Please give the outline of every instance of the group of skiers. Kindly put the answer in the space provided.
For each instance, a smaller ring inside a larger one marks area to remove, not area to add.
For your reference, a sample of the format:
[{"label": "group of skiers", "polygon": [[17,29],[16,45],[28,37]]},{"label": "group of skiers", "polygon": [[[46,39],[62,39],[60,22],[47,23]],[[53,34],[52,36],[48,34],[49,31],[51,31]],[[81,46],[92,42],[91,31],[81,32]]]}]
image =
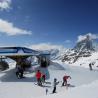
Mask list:
[{"label": "group of skiers", "polygon": [[[63,86],[68,86],[68,83],[67,82],[70,77],[71,80],[71,77],[65,74],[63,77],[62,87]],[[56,93],[56,87],[59,83],[60,82],[56,80],[58,79],[54,78],[53,86],[53,90],[52,93]]]},{"label": "group of skiers", "polygon": [[[35,75],[37,81],[37,85],[42,86],[45,82],[46,78],[46,74],[43,73],[39,70],[38,69]],[[24,71],[22,67],[17,67],[16,76],[19,78],[24,78],[23,73]],[[68,82],[67,84],[69,78],[70,80],[71,78],[71,77],[65,74],[63,77],[62,86],[68,86]],[[53,89],[52,93],[56,93],[56,88],[59,83],[59,81],[55,78],[54,77],[53,85]],[[48,90],[47,88],[46,91],[46,95],[48,91]]]},{"label": "group of skiers", "polygon": [[[39,70],[37,70],[36,75],[35,75],[37,80],[37,84],[40,86],[42,86],[42,83],[45,83],[46,75],[44,74]],[[68,86],[68,82],[67,84],[68,79],[71,79],[71,77],[65,74],[63,77],[62,87],[63,86]],[[59,83],[59,81],[55,78],[54,77],[53,85],[53,89],[52,93],[56,93],[56,88]],[[48,91],[48,90],[47,88],[46,91],[46,95]]]}]

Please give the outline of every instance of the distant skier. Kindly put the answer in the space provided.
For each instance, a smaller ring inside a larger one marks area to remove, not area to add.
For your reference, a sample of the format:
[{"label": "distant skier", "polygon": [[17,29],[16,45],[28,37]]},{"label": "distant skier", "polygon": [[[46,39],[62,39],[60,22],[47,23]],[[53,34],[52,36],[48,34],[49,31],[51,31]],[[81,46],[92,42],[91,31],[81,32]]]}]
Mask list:
[{"label": "distant skier", "polygon": [[38,85],[42,86],[40,85],[42,85],[41,78],[42,73],[41,73],[39,69],[36,73],[36,77]]},{"label": "distant skier", "polygon": [[89,66],[90,70],[94,70],[92,68],[92,64],[90,62]]},{"label": "distant skier", "polygon": [[62,86],[67,86],[67,81],[70,77],[71,80],[71,77],[66,75],[63,77],[63,81]]},{"label": "distant skier", "polygon": [[59,82],[58,83],[56,78],[54,78],[53,86],[53,90],[52,93],[56,93],[56,86],[57,86]]}]

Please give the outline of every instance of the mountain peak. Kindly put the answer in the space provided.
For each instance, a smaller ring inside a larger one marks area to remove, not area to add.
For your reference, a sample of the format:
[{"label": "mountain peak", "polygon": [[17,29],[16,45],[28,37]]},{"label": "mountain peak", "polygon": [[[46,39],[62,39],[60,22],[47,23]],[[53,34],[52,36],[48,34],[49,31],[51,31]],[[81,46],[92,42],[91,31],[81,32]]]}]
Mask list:
[{"label": "mountain peak", "polygon": [[93,43],[92,42],[92,38],[91,40],[89,35],[87,35],[84,40],[82,40],[78,42],[77,43],[75,47],[73,48],[77,51],[89,50],[87,51],[91,50],[90,51],[94,50]]}]

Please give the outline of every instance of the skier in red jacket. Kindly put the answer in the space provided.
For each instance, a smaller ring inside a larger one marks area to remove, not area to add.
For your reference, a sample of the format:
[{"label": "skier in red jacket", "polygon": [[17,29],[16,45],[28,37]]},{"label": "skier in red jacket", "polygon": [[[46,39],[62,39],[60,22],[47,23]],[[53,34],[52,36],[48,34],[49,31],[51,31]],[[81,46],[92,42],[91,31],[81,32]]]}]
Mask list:
[{"label": "skier in red jacket", "polygon": [[62,86],[67,86],[67,81],[70,77],[71,80],[71,77],[66,75],[63,77],[63,81]]},{"label": "skier in red jacket", "polygon": [[42,73],[41,73],[39,69],[36,73],[36,77],[38,85],[42,85],[41,80]]}]

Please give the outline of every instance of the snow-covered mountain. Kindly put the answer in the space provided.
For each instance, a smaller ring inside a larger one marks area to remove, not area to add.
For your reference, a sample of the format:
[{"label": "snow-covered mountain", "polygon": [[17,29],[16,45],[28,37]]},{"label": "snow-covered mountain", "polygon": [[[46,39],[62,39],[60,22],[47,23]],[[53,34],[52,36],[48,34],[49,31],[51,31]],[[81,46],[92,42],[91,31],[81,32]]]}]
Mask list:
[{"label": "snow-covered mountain", "polygon": [[96,45],[94,41],[90,39],[89,35],[87,35],[87,36],[84,40],[77,42],[76,46],[72,49],[71,49],[65,53],[65,55],[63,59],[61,60],[63,61],[67,61],[71,63],[75,63],[78,59],[85,57],[83,58],[88,57],[89,57],[93,55],[94,52],[97,52],[98,47],[97,43]]},{"label": "snow-covered mountain", "polygon": [[55,59],[62,60],[62,58],[63,58],[65,54],[69,49],[62,48],[64,49],[52,49],[48,52],[50,52],[50,56],[51,60],[57,60]]},{"label": "snow-covered mountain", "polygon": [[59,48],[60,49],[54,48],[55,49],[45,50],[48,51],[50,54],[50,59],[53,60],[60,60],[66,63],[75,64],[78,62],[79,65],[84,65],[82,64],[86,65],[87,64],[88,65],[90,63],[95,62],[96,67],[97,66],[96,61],[98,58],[98,56],[95,54],[98,54],[98,44],[94,41],[91,39],[90,38],[88,34],[87,37],[83,40],[80,41],[76,43],[75,47],[73,49]]},{"label": "snow-covered mountain", "polygon": [[41,52],[40,53],[46,54],[50,54],[50,59],[53,60],[62,60],[62,58],[63,58],[65,54],[69,49],[67,49],[63,47],[59,48],[55,48],[43,50],[38,49],[40,50],[37,50]]},{"label": "snow-covered mountain", "polygon": [[94,43],[96,42],[91,39],[90,40],[90,36],[88,34],[85,39],[80,41],[76,43],[75,47],[72,49],[67,49],[63,47],[64,48],[58,48],[60,49],[55,48],[53,49],[47,50],[50,54],[51,61],[52,60],[61,60],[61,61],[70,63],[74,63],[81,59],[92,56],[93,54],[93,53],[97,52],[98,48],[98,44],[96,43]]},{"label": "snow-covered mountain", "polygon": [[[81,59],[85,58],[90,57],[95,53],[96,55],[97,51],[97,45],[93,45],[89,46],[88,44],[88,40],[86,43],[86,41],[82,41],[82,42],[77,43],[75,47],[72,49],[68,49],[64,48],[56,49],[57,48],[48,50],[45,51],[44,49],[44,54],[45,52],[48,53],[46,52],[50,53],[50,59],[53,60],[60,60],[64,62],[73,63],[74,63]],[[94,44],[92,42],[91,40],[91,44]]]},{"label": "snow-covered mountain", "polygon": [[56,45],[48,44],[38,45],[36,46],[38,47],[32,46],[32,48],[39,49],[37,50],[43,53],[49,53],[50,55],[50,59],[53,60],[60,60],[64,62],[70,63],[74,63],[81,59],[89,57],[93,55],[93,53],[98,52],[98,43],[93,39],[91,39],[91,35],[87,34],[82,40],[78,40],[74,48],[70,49],[64,48],[66,47],[59,46],[59,47]]}]

